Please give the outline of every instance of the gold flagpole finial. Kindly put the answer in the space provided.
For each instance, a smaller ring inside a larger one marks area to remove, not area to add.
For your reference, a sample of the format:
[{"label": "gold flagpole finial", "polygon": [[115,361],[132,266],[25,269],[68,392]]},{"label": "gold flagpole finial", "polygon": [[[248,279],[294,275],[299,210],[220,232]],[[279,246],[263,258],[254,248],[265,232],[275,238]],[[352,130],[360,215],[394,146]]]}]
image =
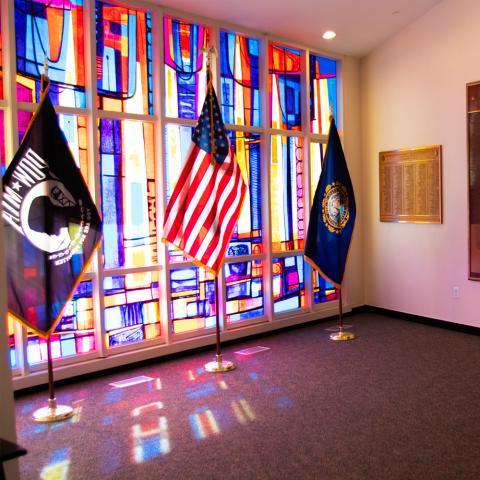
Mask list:
[{"label": "gold flagpole finial", "polygon": [[48,69],[48,60],[46,55],[44,58],[44,71],[42,75],[41,76],[41,93],[45,92],[49,84]]},{"label": "gold flagpole finial", "polygon": [[210,70],[212,65],[212,56],[217,55],[217,51],[215,47],[211,46],[210,47],[206,46],[201,48],[201,52],[206,55],[207,63],[206,61],[207,70]]}]

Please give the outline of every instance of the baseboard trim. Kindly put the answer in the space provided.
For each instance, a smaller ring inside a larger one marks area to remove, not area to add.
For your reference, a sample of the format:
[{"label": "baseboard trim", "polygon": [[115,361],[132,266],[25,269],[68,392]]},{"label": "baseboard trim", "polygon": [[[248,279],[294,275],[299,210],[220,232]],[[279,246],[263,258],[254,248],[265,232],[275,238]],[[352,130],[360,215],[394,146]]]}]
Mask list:
[{"label": "baseboard trim", "polygon": [[397,318],[413,322],[454,331],[471,334],[479,336],[480,334],[480,328],[478,327],[451,322],[413,314],[389,309],[368,305],[363,305],[363,306],[352,308],[352,314],[365,313],[374,313]]}]

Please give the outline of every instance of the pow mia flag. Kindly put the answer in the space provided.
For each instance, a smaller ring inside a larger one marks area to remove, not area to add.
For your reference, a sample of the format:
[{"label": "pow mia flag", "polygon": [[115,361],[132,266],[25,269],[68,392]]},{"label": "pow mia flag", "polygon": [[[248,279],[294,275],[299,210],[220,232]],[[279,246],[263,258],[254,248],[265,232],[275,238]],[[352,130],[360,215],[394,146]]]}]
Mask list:
[{"label": "pow mia flag", "polygon": [[47,87],[43,93],[42,98],[20,146],[3,178],[2,214],[4,226],[5,252],[8,287],[8,311],[39,334],[45,336],[53,332],[62,315],[62,310],[75,291],[86,265],[101,239],[101,222],[98,212],[57,121],[57,117],[49,97]]}]

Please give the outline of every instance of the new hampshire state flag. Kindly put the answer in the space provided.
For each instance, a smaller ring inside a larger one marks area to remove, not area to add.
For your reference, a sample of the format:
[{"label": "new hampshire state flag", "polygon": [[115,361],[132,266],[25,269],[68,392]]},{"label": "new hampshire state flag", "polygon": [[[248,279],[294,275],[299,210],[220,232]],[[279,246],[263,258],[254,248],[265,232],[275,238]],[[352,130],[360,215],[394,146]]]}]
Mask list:
[{"label": "new hampshire state flag", "polygon": [[340,140],[335,123],[332,117],[330,127],[326,152],[318,185],[315,194],[310,214],[305,250],[305,257],[320,274],[338,288],[341,287],[356,216],[356,208],[354,194],[352,185]]}]

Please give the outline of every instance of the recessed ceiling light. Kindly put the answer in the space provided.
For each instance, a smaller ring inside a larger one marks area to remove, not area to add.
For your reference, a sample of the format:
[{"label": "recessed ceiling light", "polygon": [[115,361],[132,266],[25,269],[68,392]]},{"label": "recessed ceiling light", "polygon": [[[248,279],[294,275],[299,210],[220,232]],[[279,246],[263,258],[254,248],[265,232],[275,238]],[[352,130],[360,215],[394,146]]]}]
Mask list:
[{"label": "recessed ceiling light", "polygon": [[333,31],[329,30],[325,32],[324,31],[323,37],[324,39],[329,40],[330,40],[336,37],[336,33]]}]

